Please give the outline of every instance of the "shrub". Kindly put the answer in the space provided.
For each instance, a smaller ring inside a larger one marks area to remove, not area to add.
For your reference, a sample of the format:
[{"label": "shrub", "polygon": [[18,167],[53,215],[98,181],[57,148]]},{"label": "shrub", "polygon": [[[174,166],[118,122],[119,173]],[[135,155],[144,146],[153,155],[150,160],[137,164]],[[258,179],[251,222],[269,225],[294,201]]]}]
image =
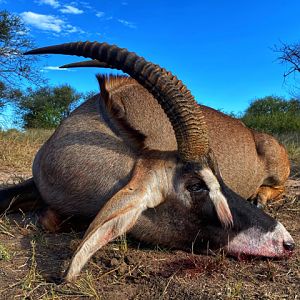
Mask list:
[{"label": "shrub", "polygon": [[300,133],[300,100],[296,99],[284,100],[286,99],[278,97],[272,96],[268,96],[263,98],[254,100],[241,118],[244,123],[249,127],[259,131],[266,132],[274,134],[293,133],[293,132]]}]

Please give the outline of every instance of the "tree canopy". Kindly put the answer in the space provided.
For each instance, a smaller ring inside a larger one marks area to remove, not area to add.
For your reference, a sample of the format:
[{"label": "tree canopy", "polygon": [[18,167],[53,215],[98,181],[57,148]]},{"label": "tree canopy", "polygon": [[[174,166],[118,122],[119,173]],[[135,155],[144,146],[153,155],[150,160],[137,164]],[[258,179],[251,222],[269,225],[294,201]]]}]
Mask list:
[{"label": "tree canopy", "polygon": [[40,128],[49,129],[57,127],[62,120],[70,114],[71,110],[75,107],[82,95],[73,88],[68,85],[63,85],[56,87],[43,87],[36,90],[29,88],[19,100],[17,104],[23,114],[24,128]]},{"label": "tree canopy", "polygon": [[275,96],[268,96],[252,101],[250,105],[247,109],[245,113],[247,114],[245,115],[271,115],[279,113],[286,114],[300,114],[300,100],[296,99],[285,100],[284,98]]},{"label": "tree canopy", "polygon": [[268,96],[263,98],[257,99],[252,102],[245,112],[242,118],[243,122],[248,126],[259,131],[274,133],[281,133],[300,132],[300,100],[294,98],[287,100],[283,98],[275,96]]},{"label": "tree canopy", "polygon": [[20,18],[20,17],[9,12],[5,11],[0,11],[0,106],[4,104],[6,99],[9,99],[19,97],[21,92],[20,87],[24,81],[36,82],[40,82],[41,74],[35,65],[37,58],[33,56],[26,56],[22,55],[23,52],[33,48],[33,42],[28,34],[28,30]]}]

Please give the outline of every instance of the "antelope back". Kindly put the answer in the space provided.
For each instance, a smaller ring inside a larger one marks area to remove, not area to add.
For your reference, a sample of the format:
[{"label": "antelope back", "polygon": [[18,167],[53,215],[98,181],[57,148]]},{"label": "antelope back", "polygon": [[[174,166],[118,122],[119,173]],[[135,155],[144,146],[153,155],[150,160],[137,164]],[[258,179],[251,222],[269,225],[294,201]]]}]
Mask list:
[{"label": "antelope back", "polygon": [[[98,76],[103,100],[112,120],[123,120],[118,123],[117,131],[119,133],[125,122],[132,129],[131,136],[137,136],[137,132],[144,137],[143,146],[146,148],[164,151],[173,151],[177,149],[175,134],[169,121],[162,109],[153,96],[143,87],[133,79],[128,77],[119,77],[113,76],[109,78],[102,76]],[[225,183],[229,185],[232,189],[243,197],[248,198],[255,193],[258,187],[262,184],[265,177],[265,170],[262,159],[257,154],[255,142],[252,131],[247,128],[242,122],[206,106],[200,105],[206,120],[210,120],[207,123],[210,145],[217,159],[220,170]],[[245,182],[248,183],[246,187]]]},{"label": "antelope back", "polygon": [[[90,99],[77,108],[68,118],[63,121],[50,138],[41,148],[35,158],[33,165],[33,174],[35,182],[45,202],[53,207],[63,215],[67,216],[81,214],[85,216],[94,216],[104,204],[111,197],[128,182],[137,156],[134,148],[128,146],[120,136],[115,134],[111,119],[98,95]],[[78,204],[75,208],[73,203]]]}]

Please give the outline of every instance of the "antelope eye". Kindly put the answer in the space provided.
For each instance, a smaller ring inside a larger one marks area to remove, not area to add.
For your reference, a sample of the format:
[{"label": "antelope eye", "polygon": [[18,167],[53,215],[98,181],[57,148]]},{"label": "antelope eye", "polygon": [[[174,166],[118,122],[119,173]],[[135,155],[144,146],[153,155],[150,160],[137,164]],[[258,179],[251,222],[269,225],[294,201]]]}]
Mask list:
[{"label": "antelope eye", "polygon": [[196,183],[188,184],[186,187],[186,189],[191,193],[206,191],[208,190],[207,186],[206,185],[203,181],[200,181]]}]

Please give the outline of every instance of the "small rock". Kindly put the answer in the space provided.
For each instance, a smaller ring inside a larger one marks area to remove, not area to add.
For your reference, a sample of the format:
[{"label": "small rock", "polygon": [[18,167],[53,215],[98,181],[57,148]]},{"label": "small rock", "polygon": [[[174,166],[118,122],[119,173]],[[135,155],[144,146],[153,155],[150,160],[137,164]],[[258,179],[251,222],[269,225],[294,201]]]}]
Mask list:
[{"label": "small rock", "polygon": [[119,267],[118,271],[119,275],[122,275],[126,273],[128,269],[128,267],[126,263],[124,261]]},{"label": "small rock", "polygon": [[135,259],[131,256],[126,256],[124,259],[127,264],[130,265],[134,265],[135,261]]},{"label": "small rock", "polygon": [[110,262],[111,267],[117,267],[115,266],[119,265],[119,260],[116,258],[112,258]]}]

